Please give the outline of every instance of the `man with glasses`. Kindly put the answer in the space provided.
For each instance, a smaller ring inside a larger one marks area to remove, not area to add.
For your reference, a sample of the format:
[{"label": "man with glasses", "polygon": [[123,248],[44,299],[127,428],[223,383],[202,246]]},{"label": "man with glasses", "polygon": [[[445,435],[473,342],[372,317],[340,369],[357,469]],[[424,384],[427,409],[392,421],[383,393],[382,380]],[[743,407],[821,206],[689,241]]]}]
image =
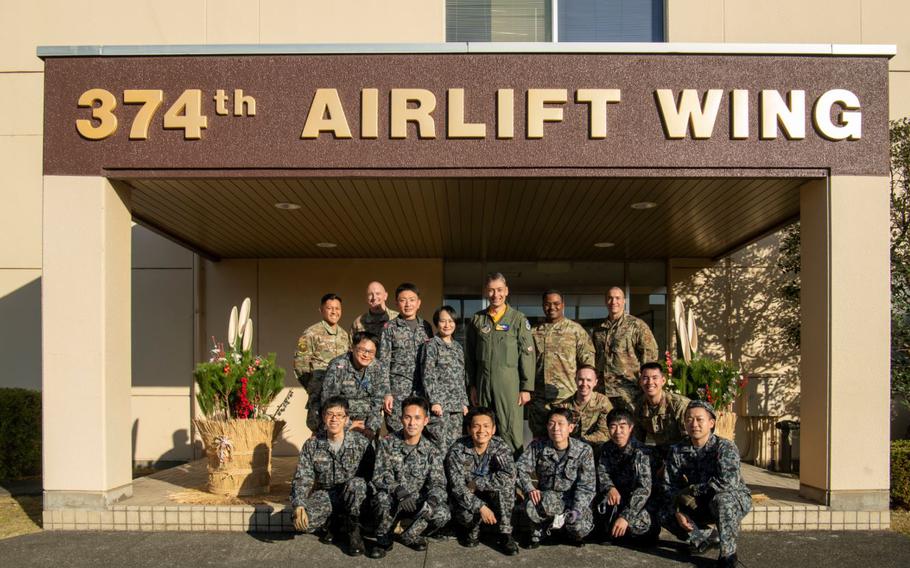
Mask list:
[{"label": "man with glasses", "polygon": [[394,399],[393,408],[386,418],[386,424],[389,431],[399,431],[403,427],[399,418],[402,400],[418,393],[415,387],[419,387],[419,383],[415,384],[415,380],[418,374],[418,358],[421,347],[433,338],[433,330],[429,323],[417,315],[421,304],[419,289],[413,283],[402,283],[396,290],[396,299],[400,312],[396,318],[386,323],[382,332],[378,356],[383,364],[383,371],[386,375]]},{"label": "man with glasses", "polygon": [[325,372],[332,359],[348,351],[350,347],[350,336],[338,324],[342,314],[341,299],[338,295],[330,293],[324,295],[321,300],[320,309],[322,320],[306,329],[298,340],[294,361],[294,370],[297,378],[308,394],[306,423],[309,429],[314,433],[320,425],[319,412],[322,399],[321,392]]},{"label": "man with glasses", "polygon": [[342,396],[348,401],[351,421],[350,428],[360,432],[369,439],[373,439],[381,427],[383,410],[387,413],[391,411],[393,399],[386,375],[381,362],[376,360],[378,338],[367,332],[359,332],[354,335],[354,346],[350,352],[337,357],[331,361],[326,372],[322,391],[323,405],[332,397]]},{"label": "man with glasses", "polygon": [[293,480],[290,500],[294,510],[294,525],[298,531],[310,533],[322,529],[320,541],[324,543],[333,543],[336,522],[342,519],[348,538],[348,554],[355,556],[363,554],[364,547],[360,532],[360,513],[362,504],[366,496],[367,481],[371,476],[373,456],[369,439],[354,431],[347,431],[348,413],[347,401],[341,397],[329,397],[322,407],[322,420],[324,428],[304,443]]}]

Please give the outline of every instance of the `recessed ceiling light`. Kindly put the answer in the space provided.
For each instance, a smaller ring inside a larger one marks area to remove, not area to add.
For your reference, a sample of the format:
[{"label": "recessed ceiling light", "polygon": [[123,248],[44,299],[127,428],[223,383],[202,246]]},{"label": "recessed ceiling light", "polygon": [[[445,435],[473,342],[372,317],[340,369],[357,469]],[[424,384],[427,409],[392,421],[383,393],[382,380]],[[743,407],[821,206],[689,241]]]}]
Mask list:
[{"label": "recessed ceiling light", "polygon": [[296,210],[302,208],[299,204],[288,202],[280,202],[273,205],[280,210]]},{"label": "recessed ceiling light", "polygon": [[657,207],[657,203],[648,201],[641,202],[637,202],[630,205],[631,208],[637,210],[644,210],[651,209]]},{"label": "recessed ceiling light", "polygon": [[607,242],[606,241],[602,242],[598,242],[594,243],[594,246],[598,248],[609,248],[615,246],[615,243],[611,242]]},{"label": "recessed ceiling light", "polygon": [[322,248],[334,248],[338,246],[336,243],[330,242],[320,242],[316,244],[317,247]]}]

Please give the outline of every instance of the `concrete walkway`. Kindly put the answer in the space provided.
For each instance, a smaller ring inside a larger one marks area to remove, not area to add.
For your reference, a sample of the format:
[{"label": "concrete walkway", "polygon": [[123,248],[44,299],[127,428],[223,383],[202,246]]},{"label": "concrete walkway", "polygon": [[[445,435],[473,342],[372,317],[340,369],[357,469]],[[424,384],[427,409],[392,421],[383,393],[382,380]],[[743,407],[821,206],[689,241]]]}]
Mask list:
[{"label": "concrete walkway", "polygon": [[[463,549],[454,541],[432,543],[426,552],[415,552],[399,544],[381,561],[347,557],[335,546],[321,545],[314,536],[296,536],[288,533],[274,534],[222,533],[46,532],[0,541],[0,556],[3,566],[16,567],[36,566],[86,568],[105,566],[153,567],[168,566],[180,567],[319,566],[371,567],[388,566],[426,568],[479,568],[505,564],[530,568],[626,566],[712,566],[716,551],[704,557],[690,557],[680,553],[677,542],[664,538],[658,547],[645,551],[590,544],[581,549],[564,546],[545,546],[533,551],[523,550],[514,558],[506,557],[483,545],[473,550]],[[776,568],[819,566],[870,568],[906,568],[910,563],[910,538],[891,532],[852,531],[848,532],[751,533],[742,534],[739,550],[742,565],[751,568],[769,566]]]}]

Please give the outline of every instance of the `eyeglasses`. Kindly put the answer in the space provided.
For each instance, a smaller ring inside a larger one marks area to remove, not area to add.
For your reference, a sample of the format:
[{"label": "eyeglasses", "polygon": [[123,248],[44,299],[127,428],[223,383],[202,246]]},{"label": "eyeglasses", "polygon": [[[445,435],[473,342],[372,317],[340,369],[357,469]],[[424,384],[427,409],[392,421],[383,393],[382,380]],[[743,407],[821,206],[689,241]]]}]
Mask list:
[{"label": "eyeglasses", "polygon": [[343,420],[347,418],[347,414],[343,413],[336,413],[330,412],[325,414],[325,417],[330,420]]},{"label": "eyeglasses", "polygon": [[355,353],[368,357],[376,355],[376,351],[374,350],[359,348],[355,348]]}]

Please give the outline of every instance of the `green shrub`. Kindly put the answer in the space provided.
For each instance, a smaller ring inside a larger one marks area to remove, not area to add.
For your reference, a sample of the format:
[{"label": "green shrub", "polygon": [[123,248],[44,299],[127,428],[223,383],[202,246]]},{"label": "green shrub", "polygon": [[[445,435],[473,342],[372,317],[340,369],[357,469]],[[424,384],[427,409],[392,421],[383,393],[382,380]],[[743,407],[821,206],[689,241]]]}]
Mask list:
[{"label": "green shrub", "polygon": [[0,388],[0,479],[10,479],[41,474],[41,392],[17,388]]},{"label": "green shrub", "polygon": [[891,442],[891,484],[890,493],[892,506],[899,506],[910,510],[910,440],[896,440]]}]

